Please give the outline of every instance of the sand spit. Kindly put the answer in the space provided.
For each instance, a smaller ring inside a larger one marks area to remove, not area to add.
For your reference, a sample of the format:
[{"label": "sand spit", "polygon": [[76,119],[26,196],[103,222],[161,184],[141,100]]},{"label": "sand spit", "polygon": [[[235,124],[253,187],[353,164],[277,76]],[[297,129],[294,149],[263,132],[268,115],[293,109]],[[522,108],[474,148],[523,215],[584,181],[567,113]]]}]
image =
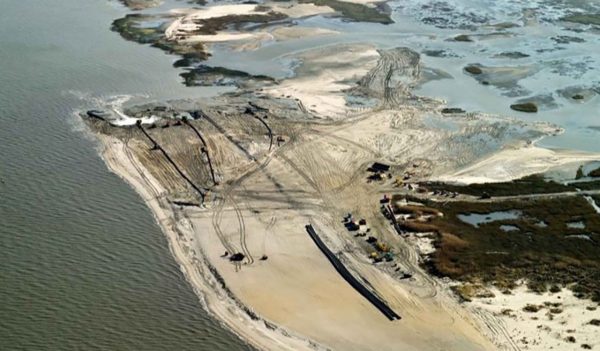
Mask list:
[{"label": "sand spit", "polygon": [[600,154],[571,151],[545,149],[534,145],[530,145],[519,148],[510,148],[502,150],[472,165],[451,174],[436,177],[436,180],[463,183],[484,183],[508,181],[521,178],[527,175],[546,172],[551,169],[573,163],[583,163],[600,159]]},{"label": "sand spit", "polygon": [[256,347],[266,350],[314,350],[325,349],[315,343],[294,335],[293,333],[260,320],[253,320],[243,309],[240,302],[230,296],[230,292],[223,287],[220,275],[215,275],[214,268],[206,261],[201,252],[196,252],[191,246],[193,228],[188,219],[180,216],[167,198],[168,191],[162,186],[133,154],[126,143],[116,138],[104,135],[97,135],[101,143],[101,155],[110,170],[119,176],[135,189],[152,212],[157,222],[167,237],[170,249],[184,274],[201,300],[206,309],[240,337]]},{"label": "sand spit", "polygon": [[261,47],[265,42],[290,40],[315,36],[338,34],[336,31],[319,28],[299,26],[295,23],[286,22],[281,25],[268,26],[260,30],[250,31],[232,31],[223,27],[222,29],[205,28],[205,21],[217,21],[221,20],[225,23],[239,18],[253,16],[276,17],[280,19],[295,19],[324,14],[334,13],[334,10],[327,6],[319,6],[312,4],[297,4],[266,3],[259,6],[252,4],[235,4],[210,6],[200,9],[179,9],[171,10],[170,14],[177,17],[165,30],[165,39],[178,44],[189,45],[231,42],[231,47],[237,51],[255,50]]},{"label": "sand spit", "polygon": [[[171,23],[164,32],[167,40],[182,42],[203,42],[224,41],[246,39],[257,36],[261,36],[261,32],[253,33],[229,33],[223,32],[207,35],[200,35],[196,34],[203,28],[202,20],[221,18],[229,16],[267,15],[275,13],[281,14],[289,18],[298,18],[312,16],[320,14],[332,13],[334,10],[326,6],[318,6],[311,4],[293,4],[288,6],[277,4],[270,6],[266,5],[260,7],[253,4],[233,4],[229,5],[221,5],[211,6],[196,10],[186,9],[178,9],[170,11],[172,15],[180,16]],[[210,37],[214,37],[211,41]]]},{"label": "sand spit", "polygon": [[[126,143],[114,137],[100,136],[104,148],[102,154],[110,169],[122,177],[139,192],[153,212],[168,238],[173,253],[190,282],[209,310],[234,331],[254,345],[265,350],[330,348],[342,350],[414,350],[450,348],[464,350],[484,350],[493,348],[450,297],[413,294],[423,289],[419,283],[401,283],[392,279],[373,266],[359,252],[345,251],[342,257],[361,277],[369,277],[369,283],[403,316],[403,321],[391,322],[369,304],[340,277],[304,231],[304,224],[313,223],[334,251],[347,250],[349,243],[338,239],[341,224],[331,227],[337,220],[322,209],[329,208],[333,194],[320,198],[315,196],[315,191],[328,195],[330,186],[339,184],[333,177],[340,176],[323,169],[320,173],[299,174],[296,168],[306,162],[318,162],[320,145],[307,141],[310,145],[293,149],[281,148],[278,157],[267,157],[263,163],[268,171],[255,173],[220,195],[222,199],[209,203],[210,209],[180,208],[169,203],[170,193],[152,174],[137,158],[147,146],[135,138]],[[254,258],[239,268],[223,258],[223,241],[238,247],[241,220],[246,234],[243,244]],[[347,161],[335,152],[326,157],[335,163],[329,167],[338,168]],[[357,149],[352,153],[368,157],[369,153]],[[269,261],[258,261],[261,254],[269,254]],[[251,309],[253,318],[243,311]],[[316,143],[331,142],[327,138]],[[374,202],[377,194],[370,194]],[[344,148],[357,148],[348,144]],[[220,285],[223,280],[228,288]]]},{"label": "sand spit", "polygon": [[[379,58],[379,54],[374,46],[366,44],[350,44],[346,45],[337,45],[308,51],[294,56],[295,59],[300,60],[301,64],[296,69],[296,77],[284,81],[278,86],[266,89],[266,93],[274,97],[292,96],[298,100],[302,108],[314,115],[323,118],[343,119],[348,117],[351,113],[361,112],[356,108],[348,108],[346,101],[346,90],[354,87],[356,81],[376,65]],[[311,67],[320,67],[315,70]]]},{"label": "sand spit", "polygon": [[[144,130],[167,151],[187,176],[207,190],[202,196],[207,201],[200,207],[199,197],[156,149],[137,128],[113,128],[92,120],[104,147],[102,154],[110,169],[125,179],[144,198],[168,238],[174,256],[207,309],[233,331],[253,345],[264,350],[299,350],[322,349],[349,350],[473,350],[516,349],[515,332],[496,318],[483,319],[458,301],[444,284],[430,277],[420,265],[420,255],[432,252],[431,241],[417,242],[418,250],[396,233],[380,210],[381,192],[393,190],[392,181],[368,182],[366,168],[375,161],[392,162],[394,176],[410,173],[417,181],[439,173],[475,177],[468,170],[475,166],[483,179],[493,178],[497,167],[508,167],[503,176],[531,172],[531,168],[517,168],[524,161],[534,164],[536,169],[556,164],[556,152],[530,147],[533,152],[507,149],[495,154],[502,145],[525,145],[557,130],[545,123],[528,123],[477,114],[459,114],[451,117],[441,116],[442,102],[411,95],[411,88],[421,75],[419,54],[406,48],[379,50],[369,44],[344,44],[308,50],[290,57],[299,61],[293,78],[200,102],[170,102],[169,106],[144,106],[130,113],[133,119],[155,114],[162,120]],[[343,280],[304,230],[307,224],[313,225],[323,240],[349,270],[403,318],[392,323]],[[394,261],[373,263],[366,239],[349,232],[340,219],[348,212],[366,220],[373,235],[394,249]],[[210,180],[208,163],[215,167],[218,181]],[[242,262],[234,263],[228,259],[235,253],[243,254]],[[218,14],[231,13],[235,7],[211,11]],[[184,114],[197,119],[174,122]],[[204,135],[199,139],[192,131],[191,124]],[[179,205],[173,199],[184,199],[192,205]],[[256,7],[244,5],[248,14]],[[573,155],[569,162],[582,159]]]},{"label": "sand spit", "polygon": [[199,10],[184,9],[178,10],[172,10],[170,14],[177,15],[184,15],[176,19],[169,25],[165,31],[165,35],[168,40],[194,41],[194,36],[192,33],[199,31],[203,25],[195,22],[202,20],[234,15],[238,16],[245,15],[260,15],[265,13],[256,10],[257,6],[252,4],[235,4],[233,5],[220,5],[207,7]]}]

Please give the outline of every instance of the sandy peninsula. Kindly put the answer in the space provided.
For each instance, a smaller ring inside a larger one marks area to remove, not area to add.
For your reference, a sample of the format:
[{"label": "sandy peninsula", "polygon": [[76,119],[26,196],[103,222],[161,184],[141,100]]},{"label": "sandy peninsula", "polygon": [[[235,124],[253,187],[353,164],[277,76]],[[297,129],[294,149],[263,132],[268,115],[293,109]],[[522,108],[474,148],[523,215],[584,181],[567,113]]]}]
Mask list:
[{"label": "sandy peninsula", "polygon": [[[521,285],[500,291],[495,281],[483,281],[472,296],[456,296],[457,286],[471,286],[476,279],[464,273],[452,250],[474,249],[477,243],[468,241],[443,219],[448,204],[485,208],[504,205],[504,201],[556,201],[556,197],[589,197],[591,202],[577,216],[589,218],[598,189],[580,190],[534,178],[542,194],[512,193],[511,181],[577,163],[600,160],[599,154],[546,150],[534,145],[536,140],[562,131],[551,123],[518,121],[510,118],[463,111],[447,113],[444,101],[415,95],[412,91],[425,80],[420,54],[404,46],[382,49],[367,43],[348,43],[309,48],[284,57],[295,63],[292,76],[281,79],[257,79],[248,74],[220,69],[200,74],[222,75],[239,83],[236,92],[198,101],[175,101],[131,107],[115,117],[89,112],[88,124],[101,141],[101,155],[110,169],[133,187],[150,208],[169,241],[171,252],[205,307],[220,322],[250,344],[262,350],[531,350],[572,350],[574,346],[600,347],[600,341],[592,320],[597,303],[590,301],[591,291],[576,298],[566,283],[559,293],[533,293]],[[304,36],[337,35],[336,31],[287,24],[255,30],[235,29],[223,25],[223,21],[240,21],[240,17],[269,22],[333,13],[332,6],[272,3],[263,8],[252,4],[231,4],[171,11],[171,22],[159,39],[162,46],[231,42],[244,50],[254,50],[268,40],[295,40]],[[391,321],[344,278],[306,231],[310,224],[339,262],[366,289],[402,318]],[[501,183],[491,194],[456,184]],[[350,1],[374,11],[373,1]],[[587,240],[577,233],[568,240]],[[522,310],[535,303],[537,312]],[[444,258],[451,266],[439,267]],[[390,195],[402,201],[390,203]],[[394,212],[392,205],[405,212]]]}]

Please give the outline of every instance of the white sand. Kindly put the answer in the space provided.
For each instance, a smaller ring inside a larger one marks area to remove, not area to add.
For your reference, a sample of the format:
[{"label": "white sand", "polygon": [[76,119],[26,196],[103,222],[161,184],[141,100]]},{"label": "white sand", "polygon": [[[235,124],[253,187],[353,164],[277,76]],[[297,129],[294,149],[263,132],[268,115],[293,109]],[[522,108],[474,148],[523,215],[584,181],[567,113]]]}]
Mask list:
[{"label": "white sand", "polygon": [[[299,164],[318,162],[323,156],[335,163],[306,174],[324,191],[338,184],[330,176],[344,176],[338,172],[328,173],[348,164],[348,157],[361,164],[371,154],[350,143],[343,143],[345,151],[336,149],[328,156],[319,151],[324,149],[312,143],[330,139],[307,141],[307,146],[285,152],[285,159],[277,157],[270,160],[265,172],[258,172],[230,193],[222,207],[218,203],[212,204],[212,211],[195,208],[176,210],[166,201],[164,189],[136,159],[128,157],[128,147],[111,137],[99,136],[104,146],[103,156],[109,167],[132,185],[147,203],[167,237],[173,254],[187,278],[210,312],[250,343],[264,350],[304,350],[327,347],[339,350],[440,350],[446,348],[457,350],[489,350],[494,348],[483,336],[473,320],[451,299],[442,293],[421,295],[421,291],[436,291],[424,278],[415,278],[418,284],[397,281],[370,263],[363,253],[344,252],[344,259],[352,270],[369,279],[370,284],[402,317],[402,321],[390,322],[342,279],[305,232],[304,225],[313,222],[333,251],[340,251],[349,244],[343,239],[339,239],[345,228],[324,210],[323,203],[314,193],[315,189],[284,160],[290,159]],[[245,242],[256,261],[238,271],[228,260],[220,257],[224,249],[214,226],[215,217],[224,238],[239,249],[240,245],[240,219],[244,224]],[[206,267],[208,263],[215,267],[237,299],[274,326],[270,330],[262,320],[252,321],[223,289]],[[363,205],[377,212],[377,208],[369,205],[379,196],[359,187],[348,192],[351,196],[372,197]],[[269,254],[269,260],[265,262],[257,260],[263,254]],[[357,203],[352,197],[344,203]],[[278,187],[274,187],[273,178],[278,180]],[[292,200],[300,201],[302,205],[295,205]],[[368,217],[371,223],[378,217]],[[264,198],[253,194],[267,194]]]},{"label": "white sand", "polygon": [[220,33],[213,35],[197,35],[191,36],[183,42],[204,42],[208,43],[215,42],[221,42],[232,41],[245,40],[252,39],[256,37],[256,35],[252,33]]},{"label": "white sand", "polygon": [[435,248],[433,244],[434,242],[434,233],[411,233],[407,235],[406,240],[410,243],[415,246],[417,253],[422,256],[426,256],[431,254],[435,252]]},{"label": "white sand", "polygon": [[[524,287],[517,288],[509,295],[502,294],[499,290],[492,287],[491,291],[495,294],[495,298],[477,298],[468,304],[480,317],[488,323],[501,323],[512,337],[518,349],[523,350],[543,351],[550,350],[581,350],[581,344],[588,344],[594,349],[600,348],[600,327],[588,324],[592,318],[600,319],[600,308],[594,311],[590,311],[585,307],[597,307],[599,305],[588,300],[582,300],[575,297],[572,292],[565,290],[558,293],[551,293],[537,294],[529,291]],[[560,305],[556,307],[545,306],[537,312],[527,312],[522,310],[527,304],[544,305],[545,302]],[[576,342],[572,343],[564,340],[569,336],[575,337]],[[559,313],[549,312],[553,308],[557,308],[556,312],[563,311]]]},{"label": "white sand", "polygon": [[[265,42],[272,41],[285,41],[305,38],[339,34],[339,32],[322,28],[295,26],[279,26],[272,29],[266,29],[262,31],[247,33],[252,35],[246,40],[231,45],[232,49],[238,51],[247,51],[256,50],[262,46]],[[220,34],[215,35],[219,36]]]},{"label": "white sand", "polygon": [[367,73],[370,69],[376,65],[379,55],[374,46],[365,44],[334,45],[334,46],[312,50],[293,56],[303,62],[296,70],[298,76],[284,81],[277,86],[265,90],[265,92],[275,97],[290,96],[298,99],[305,109],[318,116],[336,119],[341,119],[347,117],[349,113],[356,112],[347,107],[344,90],[353,87],[355,82]]},{"label": "white sand", "polygon": [[97,135],[102,144],[103,149],[101,154],[109,169],[121,177],[135,189],[151,210],[157,222],[160,226],[168,239],[170,249],[180,268],[207,310],[238,335],[256,347],[266,350],[309,350],[322,349],[319,346],[280,328],[273,329],[268,327],[261,321],[253,321],[241,310],[236,301],[229,297],[209,270],[202,256],[190,250],[190,232],[194,230],[189,221],[184,218],[177,220],[173,209],[166,199],[166,191],[161,185],[128,150],[128,146],[117,139],[102,135]]},{"label": "white sand", "polygon": [[[189,33],[200,29],[203,25],[194,23],[195,20],[207,19],[211,18],[222,17],[230,15],[244,15],[263,14],[265,13],[256,11],[256,5],[252,4],[237,4],[233,5],[220,5],[207,7],[197,10],[186,9],[182,10],[172,10],[171,13],[177,15],[182,14],[183,16],[176,19],[165,31],[166,40],[177,40],[178,35],[189,37]],[[186,40],[194,40],[191,38],[186,38]]]},{"label": "white sand", "polygon": [[600,154],[574,151],[556,151],[535,146],[529,146],[520,148],[512,148],[504,149],[474,164],[456,172],[436,177],[436,180],[464,183],[474,183],[497,182],[507,181],[520,178],[532,174],[546,172],[552,168],[562,166],[570,163],[579,162],[594,161],[600,159]]},{"label": "white sand", "polygon": [[[176,9],[171,11],[172,14],[180,16],[171,23],[165,31],[166,39],[183,43],[201,43],[234,42],[231,47],[237,51],[255,50],[261,47],[263,43],[272,40],[282,41],[312,36],[318,36],[336,34],[337,32],[320,28],[302,27],[295,26],[289,27],[278,27],[271,31],[267,29],[253,32],[235,32],[223,31],[213,34],[193,34],[202,28],[201,24],[193,23],[198,20],[221,17],[231,15],[242,15],[265,14],[269,12],[257,11],[255,4],[236,4],[232,5],[221,5],[211,6],[200,9]],[[284,14],[291,18],[299,18],[334,12],[332,8],[325,6],[317,6],[313,4],[289,4],[273,3],[270,7],[272,11]]]}]

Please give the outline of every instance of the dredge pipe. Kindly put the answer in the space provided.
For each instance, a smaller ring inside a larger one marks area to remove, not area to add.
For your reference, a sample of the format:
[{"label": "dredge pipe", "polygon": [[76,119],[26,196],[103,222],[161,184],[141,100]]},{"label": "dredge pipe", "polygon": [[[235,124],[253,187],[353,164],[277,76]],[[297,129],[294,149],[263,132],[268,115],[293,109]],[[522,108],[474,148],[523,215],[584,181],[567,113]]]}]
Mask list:
[{"label": "dredge pipe", "polygon": [[314,229],[312,225],[306,225],[306,230],[317,246],[325,255],[340,275],[356,290],[381,312],[391,321],[401,319],[401,317],[397,314],[383,301],[367,288],[353,276],[337,257],[322,241]]},{"label": "dredge pipe", "polygon": [[152,142],[154,147],[160,151],[171,164],[179,174],[190,186],[200,194],[203,204],[205,199],[205,192],[201,189],[189,178],[185,174],[177,165],[162,146],[155,141],[147,132],[143,127],[139,121],[136,125],[148,139]]}]

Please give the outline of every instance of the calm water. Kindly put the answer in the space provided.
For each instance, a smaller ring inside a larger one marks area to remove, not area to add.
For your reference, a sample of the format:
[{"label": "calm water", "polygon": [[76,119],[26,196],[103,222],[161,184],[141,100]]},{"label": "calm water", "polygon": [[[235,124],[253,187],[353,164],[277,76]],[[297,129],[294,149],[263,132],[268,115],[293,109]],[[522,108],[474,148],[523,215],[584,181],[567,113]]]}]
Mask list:
[{"label": "calm water", "polygon": [[[172,63],[176,58],[149,47],[127,42],[109,30],[111,21],[129,12],[113,0],[2,0],[0,12],[0,350],[240,350],[249,348],[206,315],[169,253],[167,243],[141,199],[121,180],[108,171],[98,156],[93,142],[73,112],[133,95],[139,99],[162,100],[174,98],[206,96],[211,90],[204,88],[184,88]],[[560,90],[578,86],[598,89],[597,71],[600,67],[599,34],[594,31],[577,32],[555,21],[573,8],[594,13],[600,6],[597,1],[562,0],[508,1],[476,0],[449,0],[445,2],[411,0],[390,2],[396,24],[388,26],[333,21],[315,17],[302,22],[341,31],[339,36],[303,39],[292,42],[271,43],[256,51],[235,54],[216,48],[209,64],[279,76],[290,74],[287,55],[301,49],[338,42],[369,41],[381,47],[408,46],[418,51],[441,50],[449,54],[444,58],[423,56],[425,66],[446,71],[454,78],[434,81],[422,86],[419,93],[440,97],[466,109],[510,115],[527,120],[544,120],[556,123],[568,131],[563,135],[543,141],[550,146],[600,151],[600,95],[581,105],[561,96]],[[481,63],[488,66],[534,66],[536,73],[522,79],[508,90],[482,85],[461,71],[468,63]],[[479,21],[484,23],[517,22],[530,9],[537,11],[540,24],[510,29],[508,37],[485,37],[498,31],[484,26],[466,30],[464,26]],[[516,114],[507,107],[517,99],[542,96],[551,102],[537,115]],[[519,61],[497,58],[498,53],[517,50],[530,56]],[[552,37],[578,36],[581,42],[557,46]],[[453,36],[466,33],[478,39],[472,44],[449,41]],[[428,23],[432,18],[443,24],[436,26]]]},{"label": "calm water", "polygon": [[0,350],[248,350],[245,345],[206,314],[169,253],[166,241],[141,199],[118,177],[108,172],[73,111],[93,104],[94,97],[106,97],[118,94],[142,94],[155,99],[202,95],[206,91],[183,88],[170,64],[173,59],[157,50],[124,41],[108,30],[111,20],[127,12],[117,4],[101,0],[71,0],[51,1],[29,0],[3,0],[0,9],[0,284]]}]

